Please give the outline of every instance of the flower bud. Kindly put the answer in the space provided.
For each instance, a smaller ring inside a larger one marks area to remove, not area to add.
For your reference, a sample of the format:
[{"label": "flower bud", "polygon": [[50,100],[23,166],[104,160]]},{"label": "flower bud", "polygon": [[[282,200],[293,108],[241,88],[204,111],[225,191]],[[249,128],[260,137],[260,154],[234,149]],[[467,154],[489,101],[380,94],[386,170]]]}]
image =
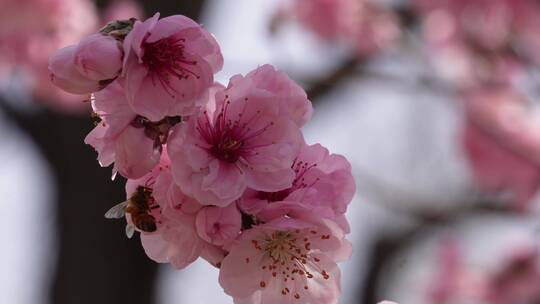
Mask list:
[{"label": "flower bud", "polygon": [[201,209],[198,213],[196,219],[196,227],[198,235],[204,240],[212,244],[220,246],[225,245],[235,239],[241,231],[241,215],[234,203],[233,203],[224,208],[212,206]]},{"label": "flower bud", "polygon": [[75,94],[85,94],[94,92],[100,90],[101,87],[99,81],[90,80],[79,73],[74,64],[74,57],[76,46],[69,46],[59,50],[49,58],[49,64],[48,68],[50,73],[50,79],[56,86],[67,92]]},{"label": "flower bud", "polygon": [[74,59],[75,66],[77,70],[82,76],[95,81],[102,81],[116,78],[120,73],[122,66],[122,51],[117,40],[110,36],[99,34],[93,34],[80,41],[75,50]]}]

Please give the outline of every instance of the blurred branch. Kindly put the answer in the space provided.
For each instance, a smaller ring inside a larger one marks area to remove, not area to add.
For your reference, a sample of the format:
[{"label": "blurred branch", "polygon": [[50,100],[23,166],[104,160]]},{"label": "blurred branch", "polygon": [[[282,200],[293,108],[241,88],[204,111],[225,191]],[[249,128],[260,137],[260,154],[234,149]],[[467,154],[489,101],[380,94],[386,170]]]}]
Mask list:
[{"label": "blurred branch", "polygon": [[349,78],[351,76],[359,72],[359,67],[363,61],[360,60],[354,57],[346,59],[333,71],[329,73],[324,75],[322,78],[313,80],[307,82],[311,84],[307,90],[307,95],[310,100],[314,101],[318,99],[322,96],[326,94],[334,88],[338,84]]}]

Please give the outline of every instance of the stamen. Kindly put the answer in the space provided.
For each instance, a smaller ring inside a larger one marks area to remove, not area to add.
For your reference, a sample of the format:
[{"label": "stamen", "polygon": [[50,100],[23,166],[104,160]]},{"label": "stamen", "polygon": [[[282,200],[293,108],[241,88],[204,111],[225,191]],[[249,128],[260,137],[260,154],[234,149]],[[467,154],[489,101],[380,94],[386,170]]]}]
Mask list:
[{"label": "stamen", "polygon": [[184,53],[185,45],[185,39],[181,38],[169,37],[150,43],[143,43],[144,54],[142,60],[143,64],[148,68],[150,76],[155,87],[159,83],[163,88],[172,98],[176,98],[176,94],[184,95],[177,91],[175,87],[171,84],[171,77],[175,77],[180,80],[187,79],[190,77],[201,78],[189,66],[197,66],[197,61],[187,60]]}]

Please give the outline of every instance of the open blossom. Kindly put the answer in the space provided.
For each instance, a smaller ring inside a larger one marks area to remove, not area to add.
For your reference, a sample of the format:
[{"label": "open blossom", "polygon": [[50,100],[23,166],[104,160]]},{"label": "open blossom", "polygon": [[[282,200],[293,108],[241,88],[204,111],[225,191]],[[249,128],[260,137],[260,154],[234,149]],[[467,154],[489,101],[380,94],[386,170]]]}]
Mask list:
[{"label": "open blossom", "polygon": [[187,115],[192,113],[206,101],[208,88],[213,84],[213,74],[220,70],[223,64],[223,59],[218,45],[215,39],[198,24],[194,21],[184,16],[178,15],[167,17],[159,20],[159,12],[151,18],[143,22],[136,21],[132,30],[126,37],[124,44],[125,55],[122,81],[126,90],[127,98],[135,112],[151,120],[158,121],[167,116]]},{"label": "open blossom", "polygon": [[233,297],[236,303],[249,304],[276,303],[289,303],[332,304],[338,303],[340,292],[340,272],[336,262],[350,255],[350,248],[343,238],[343,234],[338,227],[329,222],[323,222],[303,221],[283,218],[265,224],[256,226],[245,232],[237,242],[230,247],[230,251],[223,261],[219,277],[219,281],[225,292]]},{"label": "open blossom", "polygon": [[[199,237],[196,231],[195,220],[196,213],[203,207],[198,202],[182,193],[180,189],[174,184],[170,171],[170,162],[166,154],[163,154],[159,165],[143,177],[135,180],[128,180],[126,187],[128,199],[138,186],[147,187],[151,194],[151,199],[154,206],[149,212],[153,217],[156,227],[155,231],[141,231],[141,242],[146,253],[153,260],[160,263],[169,263],[179,269],[184,268],[200,257],[207,259],[213,265],[219,264],[225,255],[224,251],[218,247],[208,243]],[[128,215],[128,223],[133,224],[133,217]]]},{"label": "open blossom", "polygon": [[69,93],[78,94],[88,94],[99,90],[103,88],[115,79],[120,73],[122,66],[122,59],[123,55],[119,42],[112,37],[102,34],[93,34],[80,41],[78,45],[70,46],[63,48],[52,55],[49,61],[49,69],[51,81],[57,86]]},{"label": "open blossom", "polygon": [[116,81],[103,90],[94,94],[92,106],[100,121],[85,139],[85,143],[91,145],[99,153],[98,158],[100,165],[105,167],[114,163],[114,171],[128,178],[138,178],[149,172],[158,164],[163,144],[166,140],[170,127],[179,122],[179,118],[166,118],[157,122],[152,122],[134,113],[126,100],[123,88]]},{"label": "open blossom", "polygon": [[186,194],[191,195],[205,205],[225,206],[240,197],[247,187],[260,191],[272,192],[290,188],[294,179],[294,171],[291,167],[303,143],[303,138],[294,116],[284,113],[282,109],[284,105],[279,102],[280,95],[274,95],[272,91],[264,90],[252,85],[252,77],[258,73],[251,73],[243,78],[235,77],[226,89],[218,90],[215,96],[215,101],[211,101],[204,110],[192,116],[184,123],[174,128],[168,148],[172,163],[172,171],[176,182]]},{"label": "open blossom", "polygon": [[301,205],[307,206],[311,209],[318,210],[321,215],[325,214],[333,219],[344,214],[355,192],[355,185],[349,162],[341,155],[330,154],[328,150],[319,144],[309,146],[305,144],[300,153],[296,158],[292,166],[295,173],[295,178],[291,187],[275,192],[270,192],[247,190],[239,203],[241,207],[246,213],[255,214],[264,219],[273,218],[276,213],[286,213]]}]

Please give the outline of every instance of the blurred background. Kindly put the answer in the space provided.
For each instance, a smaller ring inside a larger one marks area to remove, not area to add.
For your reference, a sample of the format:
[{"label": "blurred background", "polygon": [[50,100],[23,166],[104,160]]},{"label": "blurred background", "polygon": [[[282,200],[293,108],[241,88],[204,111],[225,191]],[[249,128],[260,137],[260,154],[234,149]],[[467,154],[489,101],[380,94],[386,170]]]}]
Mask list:
[{"label": "blurred background", "polygon": [[194,1],[162,0],[146,1],[102,0],[0,0],[0,204],[3,214],[0,224],[0,303],[29,304],[143,303],[148,304],[232,304],[217,283],[218,270],[201,261],[180,272],[147,259],[137,237],[126,239],[123,222],[106,220],[102,215],[113,205],[126,199],[121,178],[111,181],[111,168],[99,168],[94,150],[82,140],[93,127],[88,97],[63,94],[49,83],[46,58],[55,50],[75,42],[112,20],[134,17],[142,19],[158,11],[163,15],[184,14],[203,24],[219,40],[226,63],[216,80],[226,84],[231,75],[245,73],[267,62],[286,72],[304,87],[315,106],[315,117],[304,129],[308,143],[320,142],[334,153],[344,154],[351,162],[359,190],[348,211],[354,252],[351,260],[342,264],[342,304],[372,304],[384,299],[406,304],[540,304],[540,215],[538,191],[540,180],[540,3],[535,0],[217,0]]}]

